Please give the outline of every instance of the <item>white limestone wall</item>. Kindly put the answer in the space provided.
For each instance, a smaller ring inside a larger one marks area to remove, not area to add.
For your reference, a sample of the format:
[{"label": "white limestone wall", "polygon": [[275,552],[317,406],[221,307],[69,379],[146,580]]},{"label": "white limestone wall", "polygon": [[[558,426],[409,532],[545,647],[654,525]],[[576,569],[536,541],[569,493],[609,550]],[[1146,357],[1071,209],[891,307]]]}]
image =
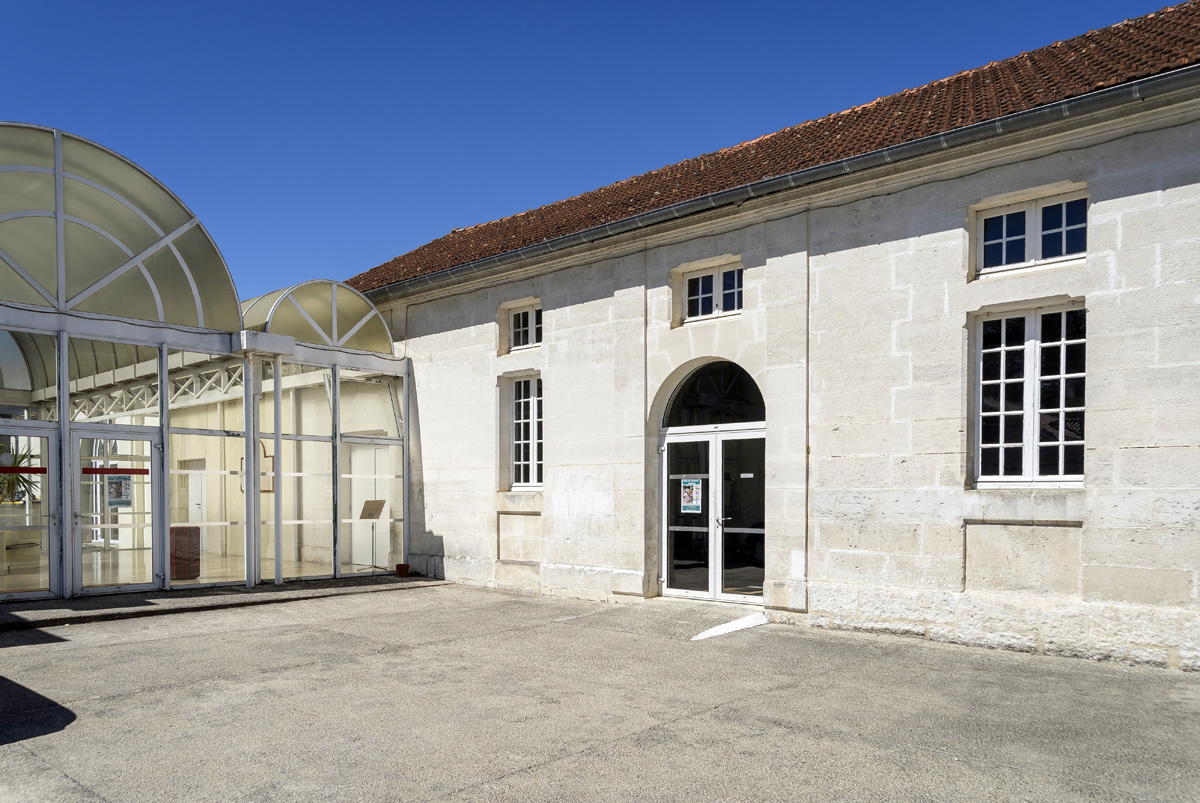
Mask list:
[{"label": "white limestone wall", "polygon": [[[659,424],[672,391],[692,369],[712,359],[728,359],[750,372],[767,402],[767,558],[765,606],[775,618],[831,627],[883,630],[963,643],[1200,667],[1200,445],[1200,136],[1200,124],[1191,123],[1086,146],[1066,142],[1050,155],[971,165],[908,189],[893,189],[864,200],[823,200],[776,219],[697,225],[691,238],[438,300],[396,304],[391,312],[413,370],[413,568],[458,581],[590,597],[659,593]],[[972,488],[971,321],[981,311],[1059,303],[1081,299],[1088,309],[1087,475],[1083,488],[980,490]],[[1084,183],[1090,200],[1088,255],[1084,263],[971,280],[969,208],[988,199],[1065,182]],[[506,388],[514,378],[538,374],[545,384],[545,486],[539,491],[506,491]],[[738,258],[745,269],[745,305],[739,316],[679,325],[672,309],[672,271],[718,257]],[[541,299],[545,334],[541,349],[502,354],[497,308],[526,297]]]},{"label": "white limestone wall", "polygon": [[[1200,125],[1192,124],[1004,166],[812,214],[812,460],[809,610],[813,624],[913,633],[937,639],[1200,668],[1200,611],[1197,581],[1200,564],[1200,192]],[[1086,480],[1082,489],[971,490],[971,314],[1004,306],[1029,307],[1066,298],[1084,300],[1088,313]],[[1090,199],[1088,255],[1084,264],[968,280],[968,207],[987,198],[1063,181],[1086,182]]]}]

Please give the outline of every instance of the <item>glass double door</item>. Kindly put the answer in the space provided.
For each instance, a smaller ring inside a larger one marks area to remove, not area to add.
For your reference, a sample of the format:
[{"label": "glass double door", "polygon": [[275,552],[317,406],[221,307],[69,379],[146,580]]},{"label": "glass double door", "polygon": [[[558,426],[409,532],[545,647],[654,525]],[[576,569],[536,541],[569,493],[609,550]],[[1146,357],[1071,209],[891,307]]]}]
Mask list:
[{"label": "glass double door", "polygon": [[664,469],[665,506],[664,517],[664,594],[736,601],[758,601],[762,597],[765,572],[765,439],[761,432],[737,432],[696,436],[671,435],[665,440]]},{"label": "glass double door", "polygon": [[74,522],[75,588],[79,591],[163,587],[163,571],[160,565],[162,530],[157,493],[160,483],[159,457],[161,445],[158,434],[110,433],[75,433],[72,439],[74,456]]}]

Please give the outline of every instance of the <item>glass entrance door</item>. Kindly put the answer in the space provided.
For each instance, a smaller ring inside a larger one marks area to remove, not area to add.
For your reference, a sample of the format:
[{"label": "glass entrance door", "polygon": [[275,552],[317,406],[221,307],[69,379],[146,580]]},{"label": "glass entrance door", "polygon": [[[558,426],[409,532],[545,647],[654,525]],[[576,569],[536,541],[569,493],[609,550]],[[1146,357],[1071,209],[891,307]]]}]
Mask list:
[{"label": "glass entrance door", "polygon": [[0,430],[0,594],[31,592],[48,592],[52,590],[51,565],[57,566],[58,544],[56,517],[52,517],[56,481],[55,470],[57,443],[54,433],[13,428]]},{"label": "glass entrance door", "polygon": [[158,482],[156,441],[152,436],[92,434],[74,436],[75,454],[78,458],[74,499],[76,528],[77,587],[81,590],[104,588],[161,587],[162,577],[156,560],[158,549],[155,505]]},{"label": "glass entrance door", "polygon": [[765,440],[760,432],[733,432],[698,436],[671,436],[667,439],[664,466],[665,509],[664,514],[664,594],[734,601],[758,601],[763,595],[765,548]]}]

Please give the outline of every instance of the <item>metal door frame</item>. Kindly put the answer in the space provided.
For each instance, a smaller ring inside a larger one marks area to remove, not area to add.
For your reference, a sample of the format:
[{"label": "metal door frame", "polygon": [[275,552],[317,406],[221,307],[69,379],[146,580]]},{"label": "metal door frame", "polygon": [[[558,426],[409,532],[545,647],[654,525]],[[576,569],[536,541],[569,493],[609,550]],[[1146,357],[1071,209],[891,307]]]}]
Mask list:
[{"label": "metal door frame", "polygon": [[[168,500],[164,481],[164,451],[162,431],[160,427],[72,424],[70,430],[70,445],[67,451],[71,486],[70,534],[68,546],[69,558],[64,561],[64,567],[71,566],[69,587],[73,595],[85,595],[166,589],[169,545],[165,526]],[[82,513],[80,509],[82,469],[80,447],[82,439],[139,440],[150,443],[151,513],[151,582],[84,587],[82,582]]]},{"label": "metal door frame", "polygon": [[[766,430],[764,421],[751,424],[736,424],[693,427],[681,427],[664,430],[660,438],[660,583],[660,593],[669,596],[745,604],[759,605],[763,604],[763,596],[736,595],[722,593],[720,579],[723,557],[722,519],[723,507],[723,489],[720,477],[725,441],[738,440],[766,439]],[[709,591],[701,592],[682,589],[671,589],[668,585],[668,531],[669,511],[668,444],[704,442],[709,446],[709,519],[708,526],[709,558]],[[765,536],[764,532],[764,573],[765,569]],[[765,471],[763,480],[765,488]]]}]

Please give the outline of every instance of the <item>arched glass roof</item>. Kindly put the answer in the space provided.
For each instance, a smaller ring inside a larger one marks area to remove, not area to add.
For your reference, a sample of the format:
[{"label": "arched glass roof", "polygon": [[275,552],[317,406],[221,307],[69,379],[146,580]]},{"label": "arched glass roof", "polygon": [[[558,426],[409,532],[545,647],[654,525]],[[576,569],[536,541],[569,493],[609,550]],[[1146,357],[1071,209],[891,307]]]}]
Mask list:
[{"label": "arched glass roof", "polygon": [[241,303],[245,328],[291,336],[298,342],[375,352],[389,355],[393,354],[393,341],[386,322],[371,301],[348,285],[328,280],[313,280]]},{"label": "arched glass roof", "polygon": [[96,144],[55,129],[15,123],[0,123],[0,301],[67,312],[76,311],[225,331],[236,331],[242,328],[236,291],[227,267],[209,235],[189,209],[161,183],[128,160]]}]

